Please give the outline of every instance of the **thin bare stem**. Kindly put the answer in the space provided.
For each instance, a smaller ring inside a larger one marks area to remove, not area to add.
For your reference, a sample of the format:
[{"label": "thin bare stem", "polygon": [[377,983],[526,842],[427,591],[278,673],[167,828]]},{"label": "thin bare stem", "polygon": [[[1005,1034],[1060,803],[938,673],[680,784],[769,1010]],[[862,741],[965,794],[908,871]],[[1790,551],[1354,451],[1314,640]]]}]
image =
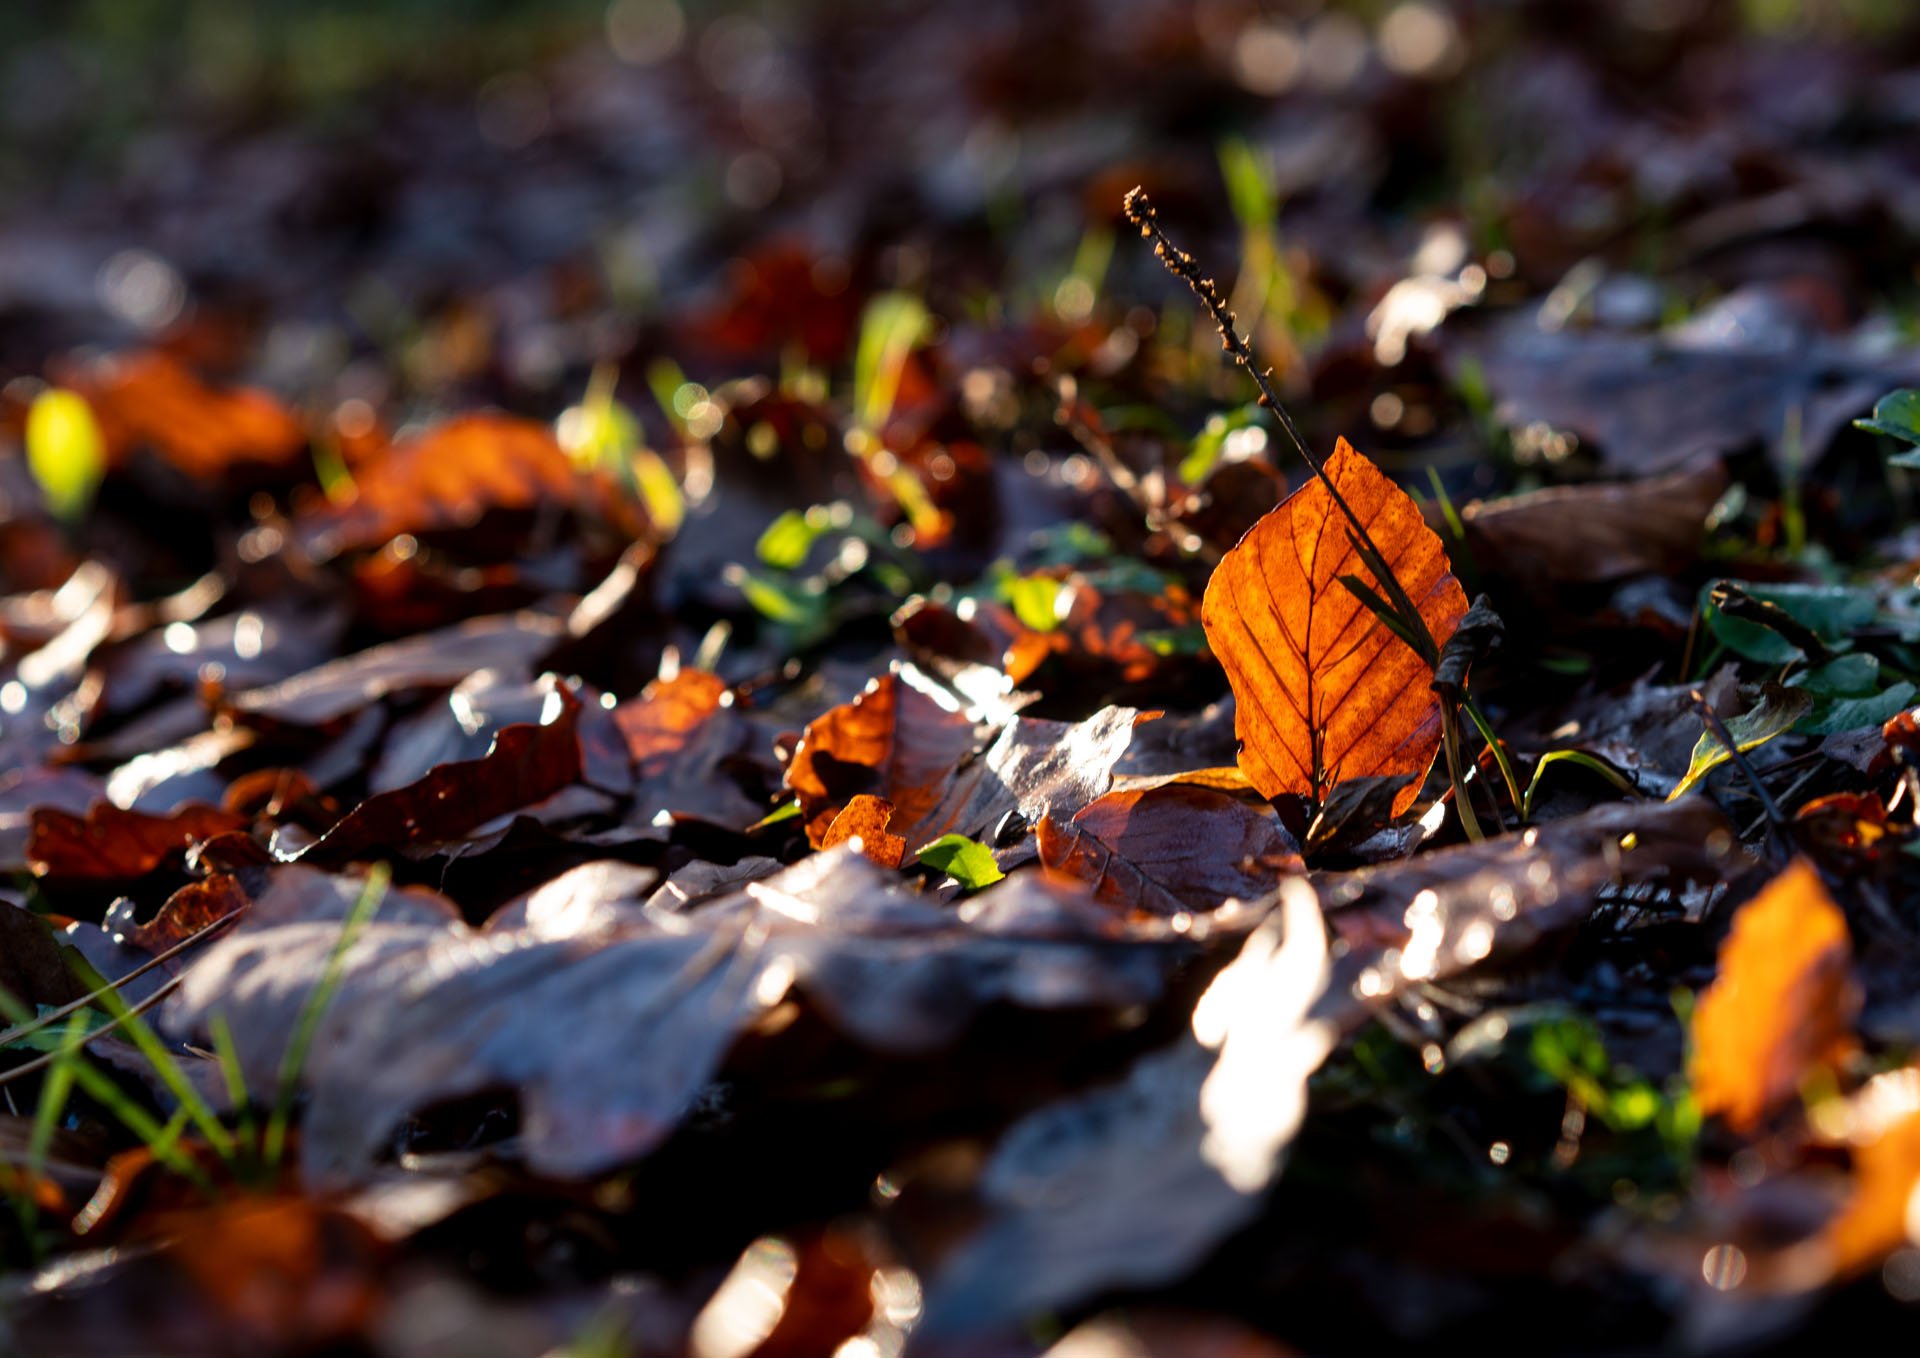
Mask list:
[{"label": "thin bare stem", "polygon": [[143,1001],[128,1008],[99,1027],[89,1032],[80,1040],[0,1073],[0,1084],[9,1084],[45,1068],[72,1052],[83,1048],[93,1041],[131,1022],[152,1008],[175,990],[185,977],[173,977]]},{"label": "thin bare stem", "polygon": [[240,916],[244,912],[236,910],[213,921],[117,979],[65,1005],[47,1012],[30,1021],[0,1031],[0,1049],[8,1046],[68,1016],[172,959]]},{"label": "thin bare stem", "polygon": [[1134,187],[1123,198],[1123,209],[1145,238],[1153,242],[1157,259],[1188,285],[1207,310],[1221,336],[1224,350],[1251,376],[1259,392],[1259,404],[1269,410],[1297,454],[1321,482],[1344,517],[1368,567],[1404,619],[1409,631],[1421,644],[1415,647],[1430,668],[1437,664],[1438,648],[1424,619],[1408,597],[1361,520],[1311,450],[1273,388],[1271,370],[1262,368],[1237,328],[1237,320],[1213,279],[1204,275],[1193,256],[1176,246],[1159,224],[1156,211],[1142,188]]},{"label": "thin bare stem", "polygon": [[1777,834],[1785,824],[1785,818],[1778,805],[1722,720],[1699,689],[1690,690],[1690,698],[1699,709],[1703,720],[1709,730],[1728,752],[1729,758],[1751,786],[1764,811],[1771,830]]}]

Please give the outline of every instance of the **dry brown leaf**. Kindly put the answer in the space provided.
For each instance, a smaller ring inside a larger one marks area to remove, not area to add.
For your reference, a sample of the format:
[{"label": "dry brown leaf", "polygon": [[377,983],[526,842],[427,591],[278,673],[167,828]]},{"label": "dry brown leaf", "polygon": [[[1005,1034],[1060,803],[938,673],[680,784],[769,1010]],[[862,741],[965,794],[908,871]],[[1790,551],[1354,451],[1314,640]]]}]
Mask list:
[{"label": "dry brown leaf", "polygon": [[889,833],[887,828],[894,814],[894,806],[884,798],[862,794],[854,797],[833,820],[825,833],[820,848],[825,849],[849,842],[865,857],[883,867],[896,868],[901,865],[908,847],[904,837]]},{"label": "dry brown leaf", "polygon": [[1269,810],[1255,808],[1221,791],[1175,784],[1152,789],[1111,792],[1088,805],[1065,824],[1043,817],[1037,828],[1039,855],[1046,866],[1093,883],[1096,897],[1110,904],[1162,915],[1214,910],[1230,897],[1253,901],[1269,892],[1283,874],[1303,868],[1297,847]]},{"label": "dry brown leaf", "polygon": [[1530,584],[1592,583],[1648,571],[1665,571],[1697,556],[1706,518],[1728,483],[1724,466],[1716,459],[1657,477],[1547,488],[1494,501],[1469,504],[1461,512],[1477,559],[1504,577]]},{"label": "dry brown leaf", "polygon": [[1720,949],[1716,980],[1701,997],[1693,1015],[1690,1078],[1702,1114],[1720,1115],[1735,1132],[1751,1131],[1770,1112],[1795,1096],[1809,1073],[1842,1060],[1853,1047],[1851,1023],[1860,1001],[1851,971],[1851,951],[1845,916],[1831,899],[1811,862],[1799,858],[1735,914],[1730,934]]},{"label": "dry brown leaf", "polygon": [[[1414,777],[1395,803],[1396,815],[1412,804],[1440,742],[1440,701],[1429,689],[1431,673],[1425,662],[1381,622],[1340,580],[1344,574],[1372,580],[1349,536],[1349,527],[1322,481],[1311,481],[1263,519],[1222,559],[1205,592],[1201,616],[1210,647],[1224,666],[1234,692],[1240,766],[1264,797],[1293,794],[1321,803],[1336,782],[1364,776],[1406,774]],[[1324,467],[1423,617],[1437,645],[1444,646],[1469,606],[1437,536],[1426,526],[1414,501],[1343,439]]]}]

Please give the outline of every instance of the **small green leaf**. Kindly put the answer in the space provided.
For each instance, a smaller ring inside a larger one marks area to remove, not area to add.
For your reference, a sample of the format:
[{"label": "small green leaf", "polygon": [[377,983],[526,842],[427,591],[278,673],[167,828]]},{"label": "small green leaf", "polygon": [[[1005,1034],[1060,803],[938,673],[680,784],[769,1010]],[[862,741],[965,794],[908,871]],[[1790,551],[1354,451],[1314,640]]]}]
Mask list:
[{"label": "small green leaf", "polygon": [[650,448],[640,447],[634,453],[630,464],[635,484],[647,509],[651,521],[665,538],[676,535],[685,517],[685,499],[679,483],[663,459]]},{"label": "small green leaf", "polygon": [[80,394],[61,388],[48,388],[35,398],[28,411],[25,434],[28,468],[42,489],[52,513],[69,524],[84,516],[105,473],[105,441],[91,408]]},{"label": "small green leaf", "polygon": [[856,349],[853,408],[860,427],[870,431],[878,431],[890,416],[907,359],[930,327],[931,318],[924,304],[914,295],[891,291],[872,298],[864,312]]},{"label": "small green leaf", "polygon": [[735,565],[728,565],[725,574],[726,580],[740,590],[752,607],[770,621],[800,628],[816,628],[824,625],[826,601],[821,594],[792,586]]},{"label": "small green leaf", "polygon": [[978,890],[1002,879],[1003,875],[992,852],[985,844],[958,834],[947,834],[919,848],[916,853],[920,861],[955,878],[967,891]]},{"label": "small green leaf", "polygon": [[799,817],[802,811],[798,799],[792,799],[747,828],[748,834]]},{"label": "small green leaf", "polygon": [[763,532],[756,545],[756,554],[765,565],[778,570],[793,570],[800,566],[815,543],[831,526],[831,517],[824,506],[815,506],[804,512],[789,510],[782,513]]},{"label": "small green leaf", "polygon": [[[1920,445],[1920,390],[1900,388],[1877,401],[1871,418],[1854,420],[1854,426],[1869,432],[1881,434],[1909,444]],[[1893,465],[1904,466],[1920,465],[1920,459],[1913,453],[1902,453],[1889,459]]]},{"label": "small green leaf", "polygon": [[1789,682],[1789,686],[1803,688],[1817,697],[1840,698],[1870,696],[1878,691],[1880,660],[1875,656],[1864,651],[1840,656],[1826,663],[1796,674]]},{"label": "small green leaf", "polygon": [[[1791,730],[1813,707],[1813,697],[1803,690],[1769,686],[1758,706],[1724,724],[1740,752],[1749,751]],[[1688,771],[1668,798],[1674,800],[1693,790],[1715,769],[1732,757],[1712,731],[1701,736],[1692,753]]]},{"label": "small green leaf", "polygon": [[1010,577],[1002,587],[1007,601],[1023,625],[1040,632],[1051,632],[1059,626],[1060,618],[1057,610],[1063,582],[1044,575]]},{"label": "small green leaf", "polygon": [[1817,702],[1811,711],[1794,728],[1801,733],[1822,736],[1882,725],[1912,704],[1916,692],[1914,684],[1902,681],[1873,696],[1832,699]]}]

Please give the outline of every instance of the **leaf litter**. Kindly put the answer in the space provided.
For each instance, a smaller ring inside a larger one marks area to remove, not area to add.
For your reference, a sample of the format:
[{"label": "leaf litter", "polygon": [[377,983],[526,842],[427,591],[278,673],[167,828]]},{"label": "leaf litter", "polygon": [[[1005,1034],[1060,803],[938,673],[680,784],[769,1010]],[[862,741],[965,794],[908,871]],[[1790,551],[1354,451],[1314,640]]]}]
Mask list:
[{"label": "leaf litter", "polygon": [[[1882,1333],[1920,1298],[1920,1078],[1914,1065],[1920,775],[1910,269],[1913,22],[1868,5],[1787,21],[1764,6],[1560,6],[1076,7],[765,13],[619,0],[530,44],[501,7],[456,51],[418,0],[383,18],[444,80],[340,60],[340,88],[246,97],[257,36],[318,53],[331,39],[292,16],[182,59],[242,63],[188,101],[95,88],[195,174],[155,173],[153,139],[67,145],[89,104],[34,99],[1,145],[0,405],[0,850],[14,877],[0,909],[0,1347],[23,1352],[832,1355],[1357,1351],[1452,1342],[1531,1351],[1766,1351]],[[77,17],[0,22],[51,70],[108,71],[118,49]]]}]

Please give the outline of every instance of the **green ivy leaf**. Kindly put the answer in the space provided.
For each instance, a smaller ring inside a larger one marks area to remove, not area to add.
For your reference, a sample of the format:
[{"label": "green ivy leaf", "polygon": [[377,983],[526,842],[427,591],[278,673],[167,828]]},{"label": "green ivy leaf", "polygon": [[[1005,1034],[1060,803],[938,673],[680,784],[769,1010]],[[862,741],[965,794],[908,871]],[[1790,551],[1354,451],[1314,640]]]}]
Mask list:
[{"label": "green ivy leaf", "polygon": [[1835,699],[1817,702],[1812,711],[1795,726],[1795,730],[1805,734],[1825,736],[1863,728],[1880,726],[1912,704],[1916,692],[1914,684],[1902,681],[1873,696]]}]

